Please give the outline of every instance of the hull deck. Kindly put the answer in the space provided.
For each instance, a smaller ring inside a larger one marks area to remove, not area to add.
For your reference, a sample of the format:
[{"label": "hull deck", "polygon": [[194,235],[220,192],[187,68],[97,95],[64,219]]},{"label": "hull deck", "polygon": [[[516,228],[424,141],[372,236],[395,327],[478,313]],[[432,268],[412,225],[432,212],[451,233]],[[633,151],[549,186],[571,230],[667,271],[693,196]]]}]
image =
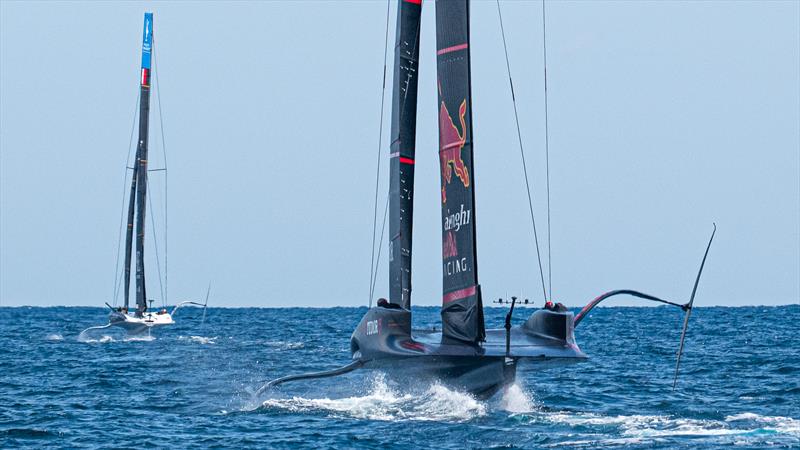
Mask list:
[{"label": "hull deck", "polygon": [[505,329],[487,329],[484,341],[477,345],[461,342],[446,342],[441,332],[411,332],[411,312],[405,309],[376,307],[370,309],[364,316],[351,337],[352,363],[330,371],[288,375],[274,380],[264,385],[258,392],[292,381],[324,378],[341,375],[360,368],[381,370],[390,378],[406,386],[419,386],[421,382],[438,382],[470,393],[479,398],[488,398],[515,381],[517,368],[539,368],[545,365],[557,365],[586,360],[587,356],[575,344],[572,312],[563,313],[541,310],[535,312],[523,325],[511,328],[508,334]]},{"label": "hull deck", "polygon": [[132,313],[112,312],[109,316],[110,325],[124,329],[127,333],[132,335],[148,333],[151,328],[161,326],[174,324],[172,317],[169,313],[146,313],[139,317]]},{"label": "hull deck", "polygon": [[362,363],[365,368],[381,369],[392,378],[434,379],[481,397],[489,397],[503,387],[514,383],[517,366],[537,367],[543,364],[559,364],[584,360],[588,358],[574,342],[571,313],[555,313],[547,311],[537,311],[522,326],[511,327],[508,347],[506,329],[486,329],[485,340],[477,345],[459,342],[446,342],[441,332],[410,331],[410,313],[404,310],[373,308],[364,318],[354,333],[351,343],[353,359]]}]

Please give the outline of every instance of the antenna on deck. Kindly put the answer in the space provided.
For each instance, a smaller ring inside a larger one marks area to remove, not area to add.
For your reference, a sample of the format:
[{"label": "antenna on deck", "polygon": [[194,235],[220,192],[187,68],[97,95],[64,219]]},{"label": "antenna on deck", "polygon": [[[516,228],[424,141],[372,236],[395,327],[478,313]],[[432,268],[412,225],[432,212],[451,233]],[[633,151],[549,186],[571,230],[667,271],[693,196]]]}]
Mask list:
[{"label": "antenna on deck", "polygon": [[511,324],[514,307],[517,299],[516,295],[511,297],[512,300],[510,308],[505,318],[505,322],[504,326],[506,331],[506,357],[510,357],[510,342],[512,323]]},{"label": "antenna on deck", "polygon": [[692,311],[693,305],[699,282],[710,247],[716,231],[716,225],[714,222],[712,234],[708,242],[694,285],[689,302],[683,306],[686,312],[683,324],[679,347],[677,354],[676,364],[673,385],[673,392],[676,387],[682,353],[683,353],[684,343],[688,326],[689,319]]}]

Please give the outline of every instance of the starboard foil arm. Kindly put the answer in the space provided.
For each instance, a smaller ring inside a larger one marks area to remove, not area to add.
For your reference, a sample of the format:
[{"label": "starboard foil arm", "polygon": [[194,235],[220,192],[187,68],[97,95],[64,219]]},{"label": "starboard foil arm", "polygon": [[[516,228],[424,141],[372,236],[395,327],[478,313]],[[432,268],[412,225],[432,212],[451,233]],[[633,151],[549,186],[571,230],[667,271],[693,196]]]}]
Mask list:
[{"label": "starboard foil arm", "polygon": [[357,369],[364,365],[364,361],[360,360],[356,360],[345,366],[327,371],[313,372],[302,374],[289,375],[275,379],[267,383],[256,392],[256,395],[259,395],[268,389],[287,382],[310,379],[327,378],[345,374]]},{"label": "starboard foil arm", "polygon": [[629,295],[647,300],[670,305],[680,307],[685,310],[689,308],[689,304],[681,304],[665,300],[648,294],[633,290],[625,289],[620,290],[615,290],[607,292],[597,297],[585,306],[573,319],[573,325],[576,327],[593,308],[603,301],[613,296],[620,295]]},{"label": "starboard foil arm", "polygon": [[110,327],[113,325],[110,323],[105,325],[99,326],[95,326],[85,329],[79,333],[78,338],[82,339],[86,333],[90,331],[95,330],[105,329]]},{"label": "starboard foil arm", "polygon": [[181,307],[185,305],[191,305],[203,307],[203,316],[201,324],[205,322],[205,318],[206,314],[208,300],[209,300],[211,283],[209,283],[204,303],[201,303],[193,301],[184,301],[177,304],[173,309],[169,315],[174,315],[177,310]]},{"label": "starboard foil arm", "polygon": [[[690,315],[698,285],[710,247],[716,231],[716,224],[713,222],[713,230],[703,257],[700,268],[697,274],[690,301],[684,304],[681,304],[669,301],[647,294],[638,291],[625,289],[610,291],[597,297],[589,303],[574,317],[573,322],[575,328],[593,308],[603,301],[613,296],[626,294],[647,300],[679,307],[686,311],[686,315],[683,328],[684,333],[688,324],[688,319]],[[681,350],[683,346],[684,335],[682,333],[681,342]],[[678,364],[680,360],[680,351],[679,349]]]},{"label": "starboard foil arm", "polygon": [[206,304],[201,303],[193,301],[182,301],[175,306],[171,312],[170,315],[174,316],[174,315],[177,310],[183,306],[188,305],[193,305],[203,307],[204,309],[206,308]]}]

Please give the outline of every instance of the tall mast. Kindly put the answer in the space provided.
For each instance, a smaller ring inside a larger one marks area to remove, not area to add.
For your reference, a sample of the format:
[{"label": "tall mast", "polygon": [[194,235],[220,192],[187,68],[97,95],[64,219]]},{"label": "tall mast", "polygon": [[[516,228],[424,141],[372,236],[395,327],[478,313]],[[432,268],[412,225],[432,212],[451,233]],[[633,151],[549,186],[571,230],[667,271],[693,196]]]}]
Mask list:
[{"label": "tall mast", "polygon": [[153,13],[145,13],[144,22],[140,89],[139,134],[137,150],[136,169],[136,237],[136,291],[137,313],[142,314],[146,309],[147,301],[145,283],[144,258],[144,245],[147,181],[148,135],[151,68],[151,59],[153,40]]},{"label": "tall mast", "polygon": [[390,260],[389,264],[390,302],[409,310],[411,306],[411,280],[414,170],[417,106],[421,0],[399,0],[398,5],[397,27],[394,64],[391,141],[390,148]]},{"label": "tall mast", "polygon": [[442,233],[443,253],[443,298],[442,303],[443,341],[456,341],[477,344],[485,339],[485,331],[481,295],[477,271],[474,183],[473,159],[469,35],[469,0],[437,0],[436,5],[438,101],[439,113],[439,151],[441,174]]}]

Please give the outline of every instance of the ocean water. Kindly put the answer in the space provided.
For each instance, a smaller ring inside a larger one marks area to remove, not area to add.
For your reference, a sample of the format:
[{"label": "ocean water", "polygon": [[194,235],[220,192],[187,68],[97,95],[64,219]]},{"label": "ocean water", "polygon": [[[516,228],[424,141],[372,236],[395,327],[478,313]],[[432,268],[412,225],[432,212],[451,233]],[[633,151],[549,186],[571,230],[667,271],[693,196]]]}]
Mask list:
[{"label": "ocean water", "polygon": [[[178,323],[144,339],[127,339],[119,332],[107,328],[79,336],[82,329],[107,322],[104,308],[0,308],[0,448],[28,447],[319,448],[730,448],[800,448],[800,306],[694,309],[677,390],[672,392],[672,377],[683,312],[675,308],[598,308],[575,330],[579,344],[591,359],[577,364],[520,371],[516,385],[483,402],[438,383],[400,387],[379,372],[360,370],[339,378],[287,384],[257,397],[252,394],[267,380],[291,373],[333,368],[349,362],[349,335],[366,308],[299,309],[209,309],[206,324],[200,325],[201,310],[184,308],[177,315]],[[438,308],[415,308],[415,327],[424,328],[439,324]],[[500,327],[505,308],[487,308],[487,326]],[[516,321],[521,322],[532,310],[515,310]]]}]

